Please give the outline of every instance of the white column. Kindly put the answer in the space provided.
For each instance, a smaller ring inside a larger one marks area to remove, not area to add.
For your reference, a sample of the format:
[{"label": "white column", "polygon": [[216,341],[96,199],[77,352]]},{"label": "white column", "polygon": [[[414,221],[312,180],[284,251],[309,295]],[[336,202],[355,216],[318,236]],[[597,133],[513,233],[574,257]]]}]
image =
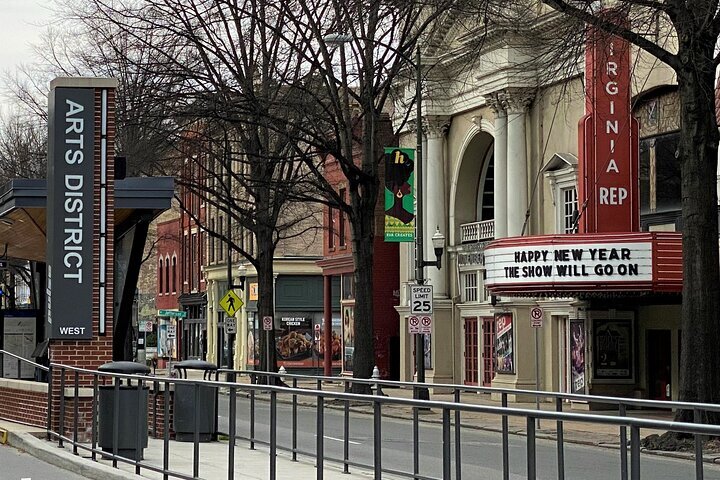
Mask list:
[{"label": "white column", "polygon": [[[528,206],[528,178],[526,132],[525,124],[527,107],[532,98],[525,90],[509,92],[506,98],[507,114],[507,236],[520,236],[523,232],[523,227]],[[524,233],[527,234],[527,226]]]},{"label": "white column", "polygon": [[[426,135],[427,141],[424,158],[425,162],[424,177],[425,188],[423,202],[423,207],[425,212],[424,225],[424,250],[425,260],[432,261],[436,259],[432,243],[432,238],[438,227],[443,235],[448,239],[447,222],[447,212],[445,190],[444,140],[448,119],[444,117],[429,117],[426,126]],[[448,269],[447,250],[443,256],[443,268],[439,270],[433,266],[426,267],[426,276],[434,288],[434,296],[439,297],[447,297],[447,288],[446,273]]]},{"label": "white column", "polygon": [[494,177],[493,193],[494,209],[494,238],[503,238],[507,236],[507,116],[503,104],[502,94],[495,94],[490,96],[488,102],[495,114],[494,128],[495,128],[493,145],[494,149],[493,157]]}]

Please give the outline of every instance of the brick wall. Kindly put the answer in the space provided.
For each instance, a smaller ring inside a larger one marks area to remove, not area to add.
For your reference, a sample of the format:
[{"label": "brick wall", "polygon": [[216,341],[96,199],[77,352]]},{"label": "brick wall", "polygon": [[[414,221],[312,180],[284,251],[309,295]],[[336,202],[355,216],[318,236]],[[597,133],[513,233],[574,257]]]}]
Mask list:
[{"label": "brick wall", "polygon": [[[9,421],[18,422],[35,426],[45,428],[47,421],[47,385],[19,380],[6,380],[0,379],[0,417]],[[30,390],[23,388],[28,383],[33,384],[34,389]]]}]

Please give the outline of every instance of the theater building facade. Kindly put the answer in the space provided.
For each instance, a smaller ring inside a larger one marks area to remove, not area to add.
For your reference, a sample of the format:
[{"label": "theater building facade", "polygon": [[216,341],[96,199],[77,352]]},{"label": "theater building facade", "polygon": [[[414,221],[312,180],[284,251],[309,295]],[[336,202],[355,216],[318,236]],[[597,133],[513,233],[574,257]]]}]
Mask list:
[{"label": "theater building facade", "polygon": [[[469,74],[461,53],[465,37],[449,35],[435,47],[423,50],[426,64],[440,64],[430,69],[424,91],[424,192],[426,239],[439,227],[448,239],[444,268],[427,267],[426,275],[435,290],[433,332],[426,340],[427,381],[534,390],[538,377],[540,389],[565,392],[632,396],[657,399],[676,399],[679,386],[681,271],[680,164],[677,155],[679,124],[679,100],[671,72],[614,37],[591,36],[577,74],[543,80],[542,65],[535,65],[521,38],[491,32]],[[401,380],[414,379],[414,343],[407,326],[409,287],[414,281],[414,253],[411,243],[401,246]],[[401,107],[396,115],[402,146],[414,147],[415,132],[400,123],[404,113]],[[425,259],[432,259],[432,245],[425,246]],[[540,368],[536,377],[536,344]],[[540,319],[530,316],[540,308]]]}]

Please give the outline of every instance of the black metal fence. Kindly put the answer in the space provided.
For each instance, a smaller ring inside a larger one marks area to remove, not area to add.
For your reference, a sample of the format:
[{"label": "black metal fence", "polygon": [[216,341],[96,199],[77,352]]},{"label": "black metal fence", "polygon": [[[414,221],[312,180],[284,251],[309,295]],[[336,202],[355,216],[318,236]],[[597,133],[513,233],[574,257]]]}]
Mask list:
[{"label": "black metal fence", "polygon": [[[510,441],[509,418],[522,418],[525,426],[525,459],[511,461],[525,463],[528,480],[537,478],[537,421],[555,422],[556,428],[555,444],[558,479],[565,479],[565,452],[564,423],[569,422],[609,425],[618,430],[620,468],[618,479],[640,480],[640,431],[646,429],[681,432],[695,436],[695,479],[703,479],[703,438],[720,435],[720,426],[703,423],[704,412],[720,412],[720,405],[660,401],[451,385],[425,384],[333,377],[321,377],[249,371],[220,370],[215,381],[109,373],[54,364],[47,371],[51,386],[54,379],[62,392],[72,391],[73,395],[59,394],[59,405],[53,405],[53,395],[48,395],[47,437],[62,447],[69,444],[76,455],[81,449],[90,453],[92,460],[98,460],[98,455],[111,459],[114,467],[120,462],[131,464],[139,475],[143,469],[161,473],[164,478],[194,479],[200,477],[199,433],[197,415],[194,427],[192,473],[170,470],[169,465],[170,449],[173,443],[170,439],[170,395],[163,395],[162,413],[163,445],[162,466],[141,460],[142,442],[138,439],[134,459],[122,456],[118,450],[119,394],[120,387],[136,389],[141,403],[143,389],[152,386],[155,396],[159,391],[169,392],[181,384],[189,386],[199,400],[201,386],[221,388],[227,395],[228,409],[227,477],[235,478],[235,451],[238,440],[245,440],[252,450],[259,444],[267,444],[269,479],[275,480],[277,473],[277,455],[280,450],[287,451],[294,462],[302,455],[316,462],[316,479],[323,480],[325,462],[337,463],[347,473],[351,467],[372,471],[376,480],[388,475],[425,480],[462,480],[463,452],[461,439],[463,414],[482,413],[497,417],[501,424],[502,471],[504,480],[510,477]],[[412,471],[403,471],[383,461],[383,435],[384,413],[389,406],[401,406],[412,409]],[[420,468],[420,412],[429,409],[441,413],[442,476],[432,476]],[[350,405],[360,404],[370,406],[372,421],[372,464],[352,459],[350,447]],[[103,384],[114,391],[112,452],[98,448],[98,392]],[[327,455],[325,446],[326,408],[329,403],[340,404],[343,412],[342,459]],[[298,407],[312,403],[314,409],[315,445],[314,452],[298,447]],[[631,408],[663,408],[692,410],[695,415],[695,423],[675,422],[635,417]],[[80,405],[80,388],[90,377],[92,386],[91,441],[87,444],[79,439]],[[438,388],[452,392],[453,401],[428,401],[384,395],[392,388],[418,389],[423,387]],[[617,405],[618,415],[563,411],[563,403],[568,400]],[[512,394],[553,400],[555,410],[539,410],[510,407],[507,400]],[[278,404],[290,405],[291,431],[290,445],[278,443]],[[501,406],[461,403],[462,392],[494,393],[501,397]],[[256,408],[258,400],[266,402],[269,409],[268,440],[260,440],[256,426]],[[248,437],[238,433],[238,398],[248,398]],[[347,391],[352,383],[364,384],[373,389],[373,395],[355,394]],[[343,391],[322,390],[325,382],[344,385]],[[157,403],[153,400],[152,429],[157,428]],[[138,434],[147,427],[146,419],[138,417]],[[248,375],[250,383],[237,383],[238,375]],[[64,421],[53,424],[53,412],[59,420],[68,418],[69,432]],[[227,375],[226,381],[220,381],[220,375]],[[46,368],[29,362],[39,369]]]}]

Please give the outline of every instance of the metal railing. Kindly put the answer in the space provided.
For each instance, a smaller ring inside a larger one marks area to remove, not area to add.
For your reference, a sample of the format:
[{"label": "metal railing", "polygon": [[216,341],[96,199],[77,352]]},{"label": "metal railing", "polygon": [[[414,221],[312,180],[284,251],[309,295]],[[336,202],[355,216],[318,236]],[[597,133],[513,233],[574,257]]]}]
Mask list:
[{"label": "metal railing", "polygon": [[[59,395],[58,419],[72,419],[70,432],[66,431],[66,421],[59,421],[56,430],[52,423],[52,414],[48,415],[47,435],[62,447],[68,443],[76,456],[80,450],[89,451],[94,461],[98,455],[111,459],[115,468],[121,462],[133,465],[137,474],[144,470],[159,472],[165,478],[193,479],[200,476],[198,420],[195,416],[192,474],[169,469],[170,435],[169,395],[164,395],[163,414],[163,444],[162,467],[140,459],[141,441],[137,443],[136,460],[118,455],[119,389],[123,380],[139,392],[151,383],[156,393],[162,385],[165,392],[171,391],[173,385],[192,385],[197,400],[201,386],[219,387],[227,391],[229,408],[227,478],[235,478],[235,450],[238,439],[248,441],[251,450],[260,444],[267,444],[270,479],[276,479],[278,450],[288,451],[293,462],[300,456],[309,456],[316,461],[316,479],[323,480],[325,462],[340,464],[346,473],[353,467],[369,469],[377,480],[387,474],[414,479],[437,480],[461,480],[463,463],[461,435],[463,415],[478,413],[493,415],[502,422],[502,478],[509,479],[511,466],[509,418],[522,418],[526,431],[526,453],[524,461],[528,479],[537,479],[537,438],[536,421],[544,420],[556,423],[557,479],[565,479],[565,443],[562,428],[567,421],[611,426],[620,433],[621,479],[640,480],[640,429],[650,429],[687,433],[695,436],[695,479],[703,479],[702,443],[704,436],[720,436],[720,426],[702,423],[704,412],[720,412],[720,405],[658,401],[455,385],[423,384],[337,377],[322,377],[249,371],[219,370],[215,381],[119,374],[51,364],[48,376],[65,392],[69,382],[72,393],[72,414],[68,415],[68,400],[64,394]],[[383,412],[393,405],[412,409],[412,471],[403,471],[383,462]],[[441,413],[440,432],[442,447],[440,477],[434,477],[420,468],[420,410],[433,409]],[[370,406],[372,425],[372,463],[364,463],[350,456],[350,404]],[[98,449],[98,386],[109,381],[114,389],[113,436],[112,453]],[[342,459],[327,455],[324,443],[326,431],[326,408],[331,401],[342,405],[343,445]],[[315,452],[308,452],[298,446],[298,408],[304,398],[312,401],[315,429]],[[627,407],[680,408],[695,412],[694,423],[668,421],[633,417]],[[79,407],[81,376],[85,385],[92,381],[91,441],[89,445],[79,441]],[[390,387],[414,389],[425,387],[440,388],[452,392],[453,401],[425,401],[384,395]],[[565,412],[562,405],[566,399],[618,405],[619,415]],[[508,407],[508,395],[538,396],[554,399],[555,410],[538,410]],[[278,439],[278,405],[291,403],[291,445],[282,445]],[[462,392],[498,393],[502,400],[500,406],[461,403]],[[266,441],[259,439],[256,422],[256,403],[262,398],[270,411]],[[240,436],[237,425],[238,399],[241,395],[249,399],[248,437]],[[354,383],[372,388],[373,395],[323,390],[323,382],[350,385]],[[250,375],[251,383],[237,383],[239,374]],[[145,418],[138,418],[138,435],[147,426]],[[52,395],[48,395],[48,412],[53,412]],[[157,427],[157,412],[153,412],[153,428]],[[229,381],[220,381],[220,374],[229,375]],[[621,440],[630,429],[629,443]],[[288,382],[290,386],[273,385],[279,381]],[[310,386],[299,385],[306,381],[314,382]],[[627,465],[627,448],[631,459]]]},{"label": "metal railing", "polygon": [[460,226],[461,234],[461,243],[467,243],[493,239],[495,230],[494,225],[494,219],[492,220],[481,221],[463,224]]},{"label": "metal railing", "polygon": [[[253,385],[263,379],[263,384],[291,381],[292,400],[292,447],[270,447],[289,451],[294,461],[298,454],[313,456],[310,452],[297,449],[297,396],[309,395],[306,388],[298,388],[298,382],[304,380],[315,384],[314,392],[322,392],[323,382],[342,383],[346,393],[352,384],[362,384],[371,387],[375,393],[373,402],[413,406],[413,472],[405,472],[379,467],[381,453],[377,452],[373,465],[357,463],[348,458],[349,422],[349,401],[344,401],[344,454],[343,459],[324,458],[341,465],[346,473],[351,465],[375,470],[375,478],[381,478],[378,473],[388,473],[415,479],[433,479],[419,472],[419,410],[442,407],[443,443],[443,480],[452,478],[447,474],[446,454],[450,451],[450,412],[454,413],[455,480],[460,480],[462,475],[461,432],[461,412],[476,412],[498,414],[501,418],[503,480],[508,480],[510,475],[509,448],[509,416],[525,416],[527,421],[528,451],[528,478],[536,477],[534,446],[537,420],[548,419],[556,421],[556,437],[558,480],[565,478],[564,421],[615,425],[619,427],[620,479],[639,479],[639,428],[653,428],[676,432],[694,434],[696,480],[703,480],[703,432],[685,430],[703,424],[703,413],[708,412],[720,412],[720,405],[699,403],[663,401],[554,392],[447,384],[416,383],[345,377],[328,377],[309,375],[224,369],[218,369],[216,379],[222,374],[248,375]],[[455,402],[430,402],[426,405],[407,403],[409,399],[384,395],[391,388],[413,389],[413,399],[418,388],[433,388],[451,392]],[[679,409],[692,411],[694,423],[672,422],[634,417],[627,407],[661,409]],[[575,401],[618,406],[618,415],[568,413],[563,411],[564,401]],[[555,411],[508,408],[509,395],[536,397],[554,400]],[[461,404],[460,393],[474,393],[497,394],[501,399],[501,406]],[[256,444],[268,443],[258,439],[255,434],[255,391],[250,391],[249,437],[241,439],[249,441],[251,449]],[[318,410],[322,411],[320,396],[332,398],[333,392],[318,393]],[[376,417],[381,408],[373,403],[374,423],[380,422]],[[720,433],[720,426],[704,425],[712,430]],[[627,463],[628,445],[631,451],[631,465]],[[630,444],[627,437],[627,428],[630,428]],[[318,413],[318,429],[322,426]],[[318,465],[323,462],[317,459]],[[319,443],[317,451],[321,451]]]},{"label": "metal railing", "polygon": [[[42,365],[20,356],[7,351],[0,349],[0,378],[22,379],[22,364],[27,364],[33,367],[35,370],[34,378],[37,378],[37,371],[48,372],[48,367]],[[17,372],[17,377],[5,377],[5,360],[8,356],[16,362]]]}]

